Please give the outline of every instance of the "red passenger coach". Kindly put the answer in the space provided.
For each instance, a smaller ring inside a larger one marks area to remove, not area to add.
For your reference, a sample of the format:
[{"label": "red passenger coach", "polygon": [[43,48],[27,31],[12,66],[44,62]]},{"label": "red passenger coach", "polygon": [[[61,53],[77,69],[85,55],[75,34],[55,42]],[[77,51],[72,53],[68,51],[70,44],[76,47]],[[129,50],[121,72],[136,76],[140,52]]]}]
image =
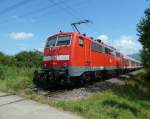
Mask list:
[{"label": "red passenger coach", "polygon": [[83,83],[87,80],[91,80],[95,78],[100,77],[105,73],[105,74],[114,73],[112,74],[118,73],[116,74],[121,73],[140,68],[141,66],[141,62],[126,56],[125,56],[118,51],[114,48],[105,44],[99,40],[93,40],[83,34],[81,34],[74,32],[61,32],[59,33],[49,37],[47,40],[46,45],[44,51],[44,55],[43,60],[41,64],[42,65],[41,69],[37,72],[35,73],[34,82],[38,85],[47,84],[49,85],[53,83],[67,84],[71,84],[77,82]]}]

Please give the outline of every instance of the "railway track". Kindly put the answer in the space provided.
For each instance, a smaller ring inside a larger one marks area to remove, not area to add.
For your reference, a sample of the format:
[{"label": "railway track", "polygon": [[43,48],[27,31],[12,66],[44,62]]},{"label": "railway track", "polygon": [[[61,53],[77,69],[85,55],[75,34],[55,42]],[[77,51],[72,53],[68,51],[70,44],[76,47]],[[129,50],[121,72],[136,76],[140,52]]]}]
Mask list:
[{"label": "railway track", "polygon": [[110,83],[114,81],[111,80],[117,80],[115,79],[110,79],[110,81],[108,80],[109,81],[93,82],[92,84],[88,84],[84,86],[80,87],[72,88],[67,88],[53,89],[45,90],[37,88],[34,88],[29,91],[33,91],[36,94],[40,96],[44,96],[46,99],[55,100],[76,100],[84,98],[88,96],[92,93],[98,91],[102,91],[107,90],[111,88],[115,85],[116,85],[116,81],[115,83]]},{"label": "railway track", "polygon": [[66,90],[62,90],[64,89],[60,90],[48,90],[50,91],[40,90],[38,91],[37,94],[42,95],[46,97],[50,97],[60,95],[58,94],[62,94],[66,92]]},{"label": "railway track", "polygon": [[32,92],[38,95],[43,96],[48,98],[53,97],[64,94],[65,93],[69,91],[71,91],[71,89],[65,88],[62,87],[62,88],[57,89],[59,88],[52,89],[48,89],[46,90],[39,88],[30,88],[23,90],[23,92],[28,93]]},{"label": "railway track", "polygon": [[[92,82],[91,84],[88,84],[84,86],[80,87],[70,88],[62,87],[56,88],[45,90],[38,88],[31,88],[23,90],[22,91],[27,94],[33,93],[37,95],[45,97],[45,99],[60,100],[76,100],[87,97],[90,94],[97,91],[102,91],[107,90],[119,85],[120,87],[120,85],[124,85],[124,80],[129,79],[131,78],[128,78],[133,76],[131,75],[135,75],[137,74],[137,70],[136,72],[130,73],[126,75],[122,75],[122,77],[117,77],[108,79],[108,80],[96,82]],[[0,97],[4,97],[14,95],[16,94],[12,93],[10,94],[8,94],[0,96]]]}]

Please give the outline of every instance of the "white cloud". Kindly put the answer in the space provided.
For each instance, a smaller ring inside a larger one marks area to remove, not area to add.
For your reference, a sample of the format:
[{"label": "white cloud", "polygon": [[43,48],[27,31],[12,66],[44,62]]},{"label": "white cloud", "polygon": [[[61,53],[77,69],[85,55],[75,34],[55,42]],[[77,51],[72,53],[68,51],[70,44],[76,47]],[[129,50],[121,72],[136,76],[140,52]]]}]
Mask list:
[{"label": "white cloud", "polygon": [[97,37],[99,38],[96,39],[99,39],[103,41],[105,43],[107,43],[109,38],[107,35],[104,34]]},{"label": "white cloud", "polygon": [[19,32],[13,32],[9,34],[10,38],[17,40],[25,40],[30,39],[34,37],[34,34],[33,33]]},{"label": "white cloud", "polygon": [[140,49],[142,49],[141,45],[140,44],[134,37],[130,36],[127,36],[123,35],[125,36],[120,36],[120,38],[119,39],[114,41],[112,45],[120,51],[125,54],[131,54],[138,53]]}]

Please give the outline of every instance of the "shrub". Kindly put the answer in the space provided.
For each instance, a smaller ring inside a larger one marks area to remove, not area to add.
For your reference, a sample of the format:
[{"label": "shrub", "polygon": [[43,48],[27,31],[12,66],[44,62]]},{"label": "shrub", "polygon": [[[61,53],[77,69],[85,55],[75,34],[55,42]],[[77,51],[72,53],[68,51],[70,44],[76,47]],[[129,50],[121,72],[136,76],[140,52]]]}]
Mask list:
[{"label": "shrub", "polygon": [[4,67],[0,65],[0,80],[1,80],[5,79],[4,68]]},{"label": "shrub", "polygon": [[144,78],[146,81],[150,81],[150,68],[147,68],[145,69],[146,71]]}]

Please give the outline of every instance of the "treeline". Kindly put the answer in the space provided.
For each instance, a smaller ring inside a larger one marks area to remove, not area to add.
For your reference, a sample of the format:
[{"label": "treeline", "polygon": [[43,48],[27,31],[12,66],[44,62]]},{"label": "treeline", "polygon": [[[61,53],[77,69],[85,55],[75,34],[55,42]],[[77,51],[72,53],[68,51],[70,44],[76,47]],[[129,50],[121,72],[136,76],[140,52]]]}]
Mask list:
[{"label": "treeline", "polygon": [[150,4],[149,6],[144,12],[144,16],[140,21],[137,27],[138,34],[140,43],[141,43],[143,48],[141,52],[141,54],[143,65],[145,69],[146,73],[146,80],[147,78],[150,82],[149,78],[150,80]]},{"label": "treeline", "polygon": [[40,63],[42,59],[43,54],[42,52],[34,51],[23,51],[13,56],[7,55],[1,52],[0,53],[0,64],[2,65],[9,66],[24,67],[39,67],[40,65]]}]

